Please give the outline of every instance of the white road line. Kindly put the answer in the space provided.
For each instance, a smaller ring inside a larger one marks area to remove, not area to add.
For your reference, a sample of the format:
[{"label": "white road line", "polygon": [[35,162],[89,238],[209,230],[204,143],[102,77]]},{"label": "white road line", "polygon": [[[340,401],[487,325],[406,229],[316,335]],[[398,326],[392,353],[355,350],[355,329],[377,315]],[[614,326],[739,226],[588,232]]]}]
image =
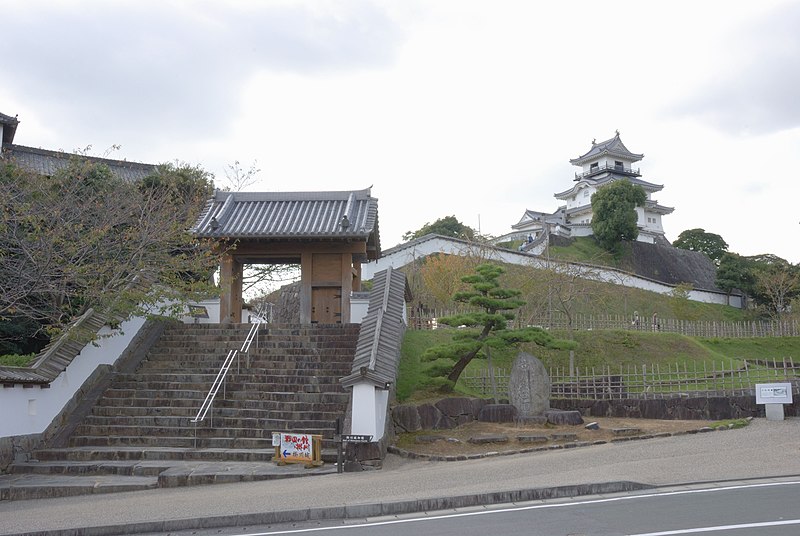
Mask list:
[{"label": "white road line", "polygon": [[[800,481],[788,481],[786,482],[771,482],[755,484],[748,484],[667,492],[642,494],[590,500],[548,504],[541,504],[468,512],[374,522],[302,529],[295,529],[257,533],[244,533],[233,536],[268,536],[284,534],[293,534],[350,529],[435,520],[530,510],[570,507],[660,497],[707,493],[745,489],[782,486],[800,485]],[[649,533],[650,536],[676,534],[688,534],[692,532],[669,532]],[[699,532],[707,532],[713,529],[685,529]],[[789,522],[774,522],[782,524],[800,523],[799,519]],[[645,534],[631,536],[646,536]]]},{"label": "white road line", "polygon": [[708,527],[684,529],[647,533],[633,534],[628,536],[662,536],[677,535],[692,534],[725,530],[734,530],[748,528],[770,527],[775,526],[800,524],[800,519],[786,520],[768,522],[763,522],[746,524],[726,525]]}]

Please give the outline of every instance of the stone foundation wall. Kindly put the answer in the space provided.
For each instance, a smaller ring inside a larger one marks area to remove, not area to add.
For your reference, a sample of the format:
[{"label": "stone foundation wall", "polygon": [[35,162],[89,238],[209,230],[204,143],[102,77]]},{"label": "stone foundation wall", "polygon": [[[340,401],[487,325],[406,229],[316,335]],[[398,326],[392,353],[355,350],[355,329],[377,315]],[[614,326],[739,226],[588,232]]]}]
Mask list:
[{"label": "stone foundation wall", "polygon": [[[711,397],[689,398],[653,399],[578,400],[569,400],[557,399],[551,400],[551,407],[567,410],[579,410],[583,416],[601,417],[639,418],[673,420],[718,420],[751,417],[765,417],[765,405],[757,405],[754,396],[737,396],[735,397]],[[800,416],[800,396],[793,404],[784,406],[784,415],[789,416]]]},{"label": "stone foundation wall", "polygon": [[[608,417],[674,420],[717,420],[765,416],[764,406],[756,404],[754,396],[720,397],[653,399],[577,400],[550,399],[551,409],[579,411],[584,417]],[[450,429],[471,421],[498,422],[514,422],[513,415],[498,415],[498,406],[488,400],[463,397],[443,398],[437,402],[418,405],[406,404],[392,407],[392,421],[397,433],[411,432],[423,430],[439,430]],[[784,406],[785,416],[800,416],[800,396],[793,404]],[[507,402],[503,406],[512,407]]]},{"label": "stone foundation wall", "polygon": [[418,405],[409,404],[399,405],[392,408],[392,420],[397,433],[411,432],[422,430],[430,430],[451,429],[463,424],[477,420],[482,408],[489,404],[488,400],[464,397],[443,398],[437,402]]},{"label": "stone foundation wall", "polygon": [[31,451],[38,447],[42,440],[42,434],[32,434],[16,436],[0,437],[0,474],[4,473],[10,464],[16,461],[25,461],[29,459]]},{"label": "stone foundation wall", "polygon": [[273,323],[300,323],[300,283],[296,282],[285,286],[280,289],[278,299],[273,310]]}]

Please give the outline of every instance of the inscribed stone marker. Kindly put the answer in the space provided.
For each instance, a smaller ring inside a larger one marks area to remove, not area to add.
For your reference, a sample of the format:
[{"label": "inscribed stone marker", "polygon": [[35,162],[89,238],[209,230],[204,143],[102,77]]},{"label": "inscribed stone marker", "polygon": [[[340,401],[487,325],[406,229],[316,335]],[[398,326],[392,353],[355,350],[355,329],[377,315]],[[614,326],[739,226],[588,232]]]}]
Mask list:
[{"label": "inscribed stone marker", "polygon": [[517,407],[519,418],[524,418],[543,415],[545,411],[549,409],[550,383],[549,375],[541,361],[535,357],[524,352],[520,352],[513,363],[509,384],[509,397],[511,404]]}]

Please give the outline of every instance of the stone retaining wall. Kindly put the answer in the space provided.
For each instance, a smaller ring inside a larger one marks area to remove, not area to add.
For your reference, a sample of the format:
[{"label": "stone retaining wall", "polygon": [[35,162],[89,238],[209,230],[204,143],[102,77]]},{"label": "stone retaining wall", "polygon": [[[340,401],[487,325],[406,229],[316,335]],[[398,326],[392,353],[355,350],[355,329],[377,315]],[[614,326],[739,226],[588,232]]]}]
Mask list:
[{"label": "stone retaining wall", "polygon": [[[717,420],[750,417],[765,417],[765,405],[757,405],[754,396],[736,396],[734,397],[711,397],[656,399],[575,400],[551,399],[551,407],[568,410],[579,410],[583,416],[659,419],[670,420]],[[800,416],[800,397],[791,405],[784,405],[784,415],[789,416]]]},{"label": "stone retaining wall", "polygon": [[427,403],[419,405],[408,404],[398,405],[392,408],[392,419],[397,433],[411,432],[422,430],[430,430],[451,429],[463,424],[477,420],[482,408],[491,402],[487,400],[464,397],[452,397],[442,399],[434,403]]},{"label": "stone retaining wall", "polygon": [[[656,399],[575,400],[551,399],[550,404],[553,409],[580,411],[583,416],[677,420],[718,420],[749,417],[765,417],[764,405],[757,405],[753,396],[733,397],[715,397]],[[514,418],[506,419],[502,417],[512,417],[509,413],[496,411],[497,406],[488,400],[464,397],[453,397],[440,400],[434,403],[397,405],[392,410],[392,420],[397,433],[411,432],[423,430],[438,430],[451,429],[461,424],[474,421],[493,422],[513,422]],[[793,404],[784,406],[785,416],[800,416],[800,396]]]}]

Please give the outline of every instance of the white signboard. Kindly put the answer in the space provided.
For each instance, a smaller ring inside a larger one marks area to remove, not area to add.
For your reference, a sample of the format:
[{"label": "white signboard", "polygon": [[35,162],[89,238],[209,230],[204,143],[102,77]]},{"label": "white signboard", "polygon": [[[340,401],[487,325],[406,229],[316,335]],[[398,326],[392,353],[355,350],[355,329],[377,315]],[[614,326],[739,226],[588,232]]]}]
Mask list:
[{"label": "white signboard", "polygon": [[296,434],[284,432],[280,434],[280,444],[279,451],[280,459],[286,461],[301,461],[312,462],[312,435],[308,434]]},{"label": "white signboard", "polygon": [[790,383],[771,383],[769,384],[756,384],[756,404],[792,404],[792,387]]}]

